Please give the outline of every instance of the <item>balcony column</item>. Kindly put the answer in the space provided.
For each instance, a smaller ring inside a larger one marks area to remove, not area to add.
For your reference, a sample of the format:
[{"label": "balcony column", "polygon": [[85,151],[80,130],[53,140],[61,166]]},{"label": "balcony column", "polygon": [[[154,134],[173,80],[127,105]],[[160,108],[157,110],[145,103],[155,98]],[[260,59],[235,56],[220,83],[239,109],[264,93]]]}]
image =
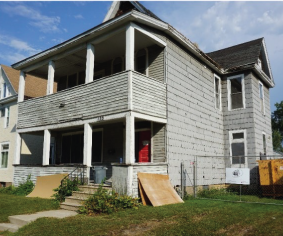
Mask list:
[{"label": "balcony column", "polygon": [[46,95],[52,94],[53,93],[54,83],[55,66],[55,65],[54,61],[49,61],[48,70],[48,74],[47,89]]},{"label": "balcony column", "polygon": [[15,142],[16,146],[15,150],[14,163],[15,165],[19,165],[20,164],[21,148],[21,144],[22,140],[21,135],[22,134],[16,133],[16,144]]},{"label": "balcony column", "polygon": [[25,84],[25,75],[24,71],[20,71],[19,83],[18,94],[18,102],[20,102],[24,101]]},{"label": "balcony column", "polygon": [[89,123],[85,124],[84,125],[84,143],[83,160],[83,164],[89,167],[91,166],[92,162],[92,128]]},{"label": "balcony column", "polygon": [[126,66],[126,70],[134,70],[134,53],[135,35],[134,28],[131,24],[127,27],[126,32]]},{"label": "balcony column", "polygon": [[130,164],[135,163],[135,126],[134,122],[135,120],[133,115],[130,111],[126,116],[126,155],[124,163],[126,164]]},{"label": "balcony column", "polygon": [[93,45],[89,43],[87,46],[87,50],[86,67],[86,72],[85,83],[88,83],[93,81],[94,71],[94,65],[95,53],[95,49]]},{"label": "balcony column", "polygon": [[42,165],[49,165],[50,151],[51,135],[51,134],[50,130],[46,130],[48,129],[44,130],[44,135],[43,152],[43,156]]}]

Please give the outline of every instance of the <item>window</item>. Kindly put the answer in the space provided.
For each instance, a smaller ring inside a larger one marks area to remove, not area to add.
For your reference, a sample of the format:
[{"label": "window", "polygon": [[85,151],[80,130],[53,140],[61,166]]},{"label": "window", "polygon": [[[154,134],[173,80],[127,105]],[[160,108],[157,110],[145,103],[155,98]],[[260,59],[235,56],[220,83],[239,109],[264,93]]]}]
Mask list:
[{"label": "window", "polygon": [[80,72],[72,74],[67,76],[63,76],[59,78],[58,84],[57,91],[59,91],[76,86],[82,84],[84,84],[85,80],[85,71],[80,71]]},{"label": "window", "polygon": [[11,95],[11,91],[10,86],[5,83],[3,83],[2,86],[0,93],[0,98],[5,98]]},{"label": "window", "polygon": [[5,115],[5,108],[1,108],[3,109],[0,109],[0,117],[4,117]]},{"label": "window", "polygon": [[147,53],[146,49],[142,49],[138,51],[136,55],[135,67],[135,71],[136,71],[143,74],[147,75]]},{"label": "window", "polygon": [[264,133],[262,134],[263,142],[263,155],[266,155],[266,134]]},{"label": "window", "polygon": [[231,110],[245,108],[245,98],[244,79],[244,74],[230,77],[227,78],[228,92],[228,110]]},{"label": "window", "polygon": [[5,110],[5,115],[4,128],[7,128],[9,126],[10,114],[10,107],[6,107]]},{"label": "window", "polygon": [[263,85],[260,81],[259,83],[259,91],[260,105],[260,109],[263,114],[265,114],[264,98],[264,94]]},{"label": "window", "polygon": [[122,70],[123,66],[123,62],[121,57],[118,57],[113,60],[112,69],[112,74],[114,74],[122,71],[123,69]]},{"label": "window", "polygon": [[229,133],[230,147],[230,151],[231,161],[232,165],[238,164],[238,165],[247,163],[246,162],[245,158],[246,154],[246,131],[244,130],[241,130],[237,131],[230,131]]},{"label": "window", "polygon": [[0,164],[0,168],[7,168],[8,162],[9,145],[8,143],[4,143],[2,144],[1,145],[1,151]]},{"label": "window", "polygon": [[214,90],[215,104],[215,108],[221,110],[221,81],[220,77],[219,77],[216,75],[214,75]]},{"label": "window", "polygon": [[[100,163],[102,162],[103,150],[103,129],[99,128],[100,129],[94,129],[92,135],[92,163]],[[115,149],[113,148],[108,149],[108,155],[114,155],[115,153]]]}]

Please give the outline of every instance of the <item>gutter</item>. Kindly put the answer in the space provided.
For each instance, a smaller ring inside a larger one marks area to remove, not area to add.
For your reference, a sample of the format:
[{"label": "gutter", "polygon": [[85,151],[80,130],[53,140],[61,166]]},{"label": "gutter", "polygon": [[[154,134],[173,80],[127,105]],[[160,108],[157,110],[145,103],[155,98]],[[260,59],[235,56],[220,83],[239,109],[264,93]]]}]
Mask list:
[{"label": "gutter", "polygon": [[18,95],[14,95],[12,96],[11,96],[4,98],[0,100],[0,106],[4,106],[6,104],[17,100]]}]

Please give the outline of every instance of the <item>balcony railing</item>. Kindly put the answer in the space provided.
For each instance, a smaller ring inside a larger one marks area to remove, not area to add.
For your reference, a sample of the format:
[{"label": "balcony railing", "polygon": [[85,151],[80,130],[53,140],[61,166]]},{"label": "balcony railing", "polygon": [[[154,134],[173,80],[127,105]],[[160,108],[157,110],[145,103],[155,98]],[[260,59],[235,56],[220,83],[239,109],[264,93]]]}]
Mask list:
[{"label": "balcony railing", "polygon": [[[129,110],[129,94],[132,94],[132,110],[137,112],[162,118],[166,118],[166,85],[158,81],[136,72],[132,72],[132,86],[128,83],[129,77],[129,72],[125,71],[114,75],[96,80],[90,83],[81,85],[71,88],[49,95],[32,99],[19,103],[18,112],[18,119],[17,128],[20,129],[57,124],[80,120],[85,120],[101,116],[109,115],[124,112]],[[132,88],[132,92],[128,91]]]}]

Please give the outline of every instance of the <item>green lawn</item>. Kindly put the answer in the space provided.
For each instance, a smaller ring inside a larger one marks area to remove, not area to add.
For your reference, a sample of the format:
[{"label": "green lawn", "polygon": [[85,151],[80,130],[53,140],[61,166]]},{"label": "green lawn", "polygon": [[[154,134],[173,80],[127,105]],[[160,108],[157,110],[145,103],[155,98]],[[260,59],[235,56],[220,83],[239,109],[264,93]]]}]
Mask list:
[{"label": "green lawn", "polygon": [[29,197],[10,195],[1,193],[0,196],[0,221],[1,223],[6,222],[8,222],[8,216],[22,214],[28,214],[40,211],[49,210],[58,208],[52,201],[48,199],[32,198],[27,198]]},{"label": "green lawn", "polygon": [[142,207],[137,210],[128,210],[108,215],[102,215],[93,217],[81,215],[75,217],[67,218],[61,220],[49,218],[42,218],[20,229],[15,235],[87,235],[282,235],[283,229],[283,206],[241,203],[236,203],[219,201],[194,199],[188,200],[183,204],[178,204],[159,207]]}]

